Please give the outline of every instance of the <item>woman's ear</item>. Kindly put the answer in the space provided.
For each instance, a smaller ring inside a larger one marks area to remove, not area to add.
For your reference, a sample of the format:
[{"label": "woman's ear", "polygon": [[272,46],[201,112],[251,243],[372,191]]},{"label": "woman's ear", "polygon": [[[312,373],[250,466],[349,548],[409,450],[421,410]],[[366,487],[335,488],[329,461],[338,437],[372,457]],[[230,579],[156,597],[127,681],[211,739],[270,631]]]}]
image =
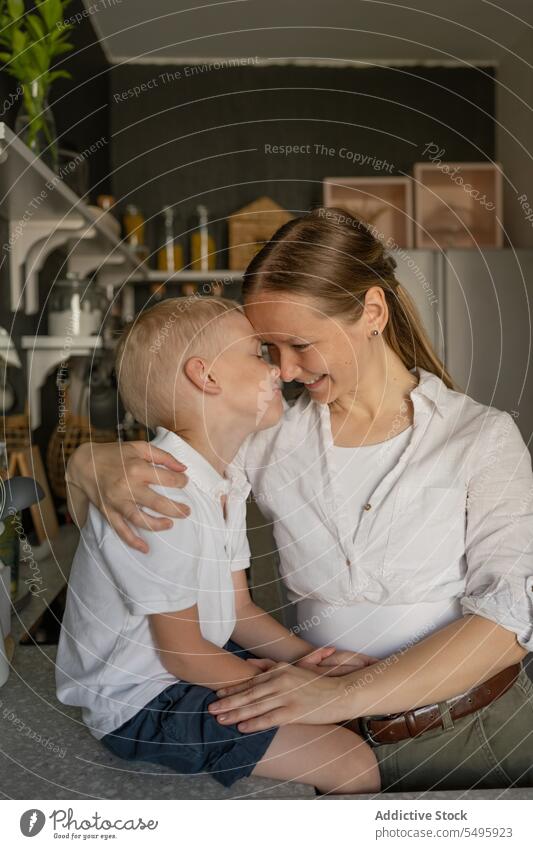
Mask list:
[{"label": "woman's ear", "polygon": [[213,373],[208,370],[206,361],[199,357],[191,357],[186,362],[184,368],[184,372],[187,378],[201,391],[207,394],[212,395],[220,394],[221,388],[216,379]]},{"label": "woman's ear", "polygon": [[381,333],[387,324],[389,316],[388,307],[385,294],[382,287],[376,285],[368,289],[365,296],[364,305],[364,313],[368,326],[369,331],[376,329]]}]

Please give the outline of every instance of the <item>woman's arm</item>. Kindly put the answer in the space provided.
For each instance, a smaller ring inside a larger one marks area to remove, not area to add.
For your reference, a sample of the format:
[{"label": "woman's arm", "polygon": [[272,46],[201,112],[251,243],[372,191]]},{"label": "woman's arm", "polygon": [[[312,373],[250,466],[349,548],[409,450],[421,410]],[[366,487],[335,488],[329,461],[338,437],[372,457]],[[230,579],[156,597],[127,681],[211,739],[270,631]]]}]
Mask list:
[{"label": "woman's arm", "polygon": [[[102,513],[121,539],[131,547],[145,553],[149,550],[147,543],[132,531],[132,526],[154,531],[162,531],[172,526],[170,519],[164,517],[182,518],[190,514],[189,508],[155,492],[148,484],[181,488],[187,484],[186,467],[168,453],[142,440],[123,443],[86,443],[78,447],[69,459],[66,470],[67,504],[71,516],[80,529],[85,524],[89,503],[93,503]],[[160,517],[150,516],[140,508],[147,507],[164,516]]]},{"label": "woman's arm", "polygon": [[241,731],[256,731],[276,725],[299,722],[316,724],[340,722],[360,716],[396,713],[444,700],[464,692],[524,657],[527,653],[517,641],[516,634],[478,615],[467,615],[429,636],[404,652],[392,655],[365,669],[341,678],[319,678],[306,670],[280,665],[258,677],[250,686],[213,704],[210,708],[224,724],[239,722]]}]

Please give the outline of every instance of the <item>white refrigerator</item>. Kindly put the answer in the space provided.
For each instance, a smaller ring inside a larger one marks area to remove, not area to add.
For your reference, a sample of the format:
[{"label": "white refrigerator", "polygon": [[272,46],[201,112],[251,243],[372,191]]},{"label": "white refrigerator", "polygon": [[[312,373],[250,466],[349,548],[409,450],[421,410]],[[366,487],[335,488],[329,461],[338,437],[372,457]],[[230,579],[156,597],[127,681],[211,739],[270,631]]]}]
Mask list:
[{"label": "white refrigerator", "polygon": [[427,331],[458,388],[480,402],[511,413],[530,448],[533,431],[532,312],[533,302],[533,251],[506,249],[464,250],[454,249],[445,251],[414,250],[395,254],[398,277],[412,295],[421,313]]}]

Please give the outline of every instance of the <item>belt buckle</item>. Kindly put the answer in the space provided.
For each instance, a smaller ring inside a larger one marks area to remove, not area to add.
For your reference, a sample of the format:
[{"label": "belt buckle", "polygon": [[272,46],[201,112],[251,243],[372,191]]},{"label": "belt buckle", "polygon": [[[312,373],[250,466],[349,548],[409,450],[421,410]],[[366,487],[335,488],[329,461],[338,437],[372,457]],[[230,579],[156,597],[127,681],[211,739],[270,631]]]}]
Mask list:
[{"label": "belt buckle", "polygon": [[371,731],[368,726],[368,721],[367,717],[359,717],[359,726],[362,732],[363,737],[368,744],[374,747],[381,745],[378,741],[376,741]]}]

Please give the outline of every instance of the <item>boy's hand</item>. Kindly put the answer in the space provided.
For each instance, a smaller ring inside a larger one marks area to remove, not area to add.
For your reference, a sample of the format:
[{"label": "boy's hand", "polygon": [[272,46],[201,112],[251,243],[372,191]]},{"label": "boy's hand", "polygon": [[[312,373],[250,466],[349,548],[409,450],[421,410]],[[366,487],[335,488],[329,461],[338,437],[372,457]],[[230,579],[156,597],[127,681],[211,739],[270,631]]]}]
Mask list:
[{"label": "boy's hand", "polygon": [[335,647],[330,646],[328,647],[320,647],[313,650],[298,661],[294,665],[303,667],[304,668],[313,668],[325,661],[336,653]]},{"label": "boy's hand", "polygon": [[277,662],[273,660],[260,658],[246,658],[246,663],[256,667],[257,671],[253,674],[260,674],[261,672],[265,672],[271,669],[275,666]]},{"label": "boy's hand", "polygon": [[345,675],[358,670],[366,666],[372,665],[381,659],[361,653],[342,650],[336,650],[323,659],[319,664],[320,669],[328,676],[338,676]]}]

